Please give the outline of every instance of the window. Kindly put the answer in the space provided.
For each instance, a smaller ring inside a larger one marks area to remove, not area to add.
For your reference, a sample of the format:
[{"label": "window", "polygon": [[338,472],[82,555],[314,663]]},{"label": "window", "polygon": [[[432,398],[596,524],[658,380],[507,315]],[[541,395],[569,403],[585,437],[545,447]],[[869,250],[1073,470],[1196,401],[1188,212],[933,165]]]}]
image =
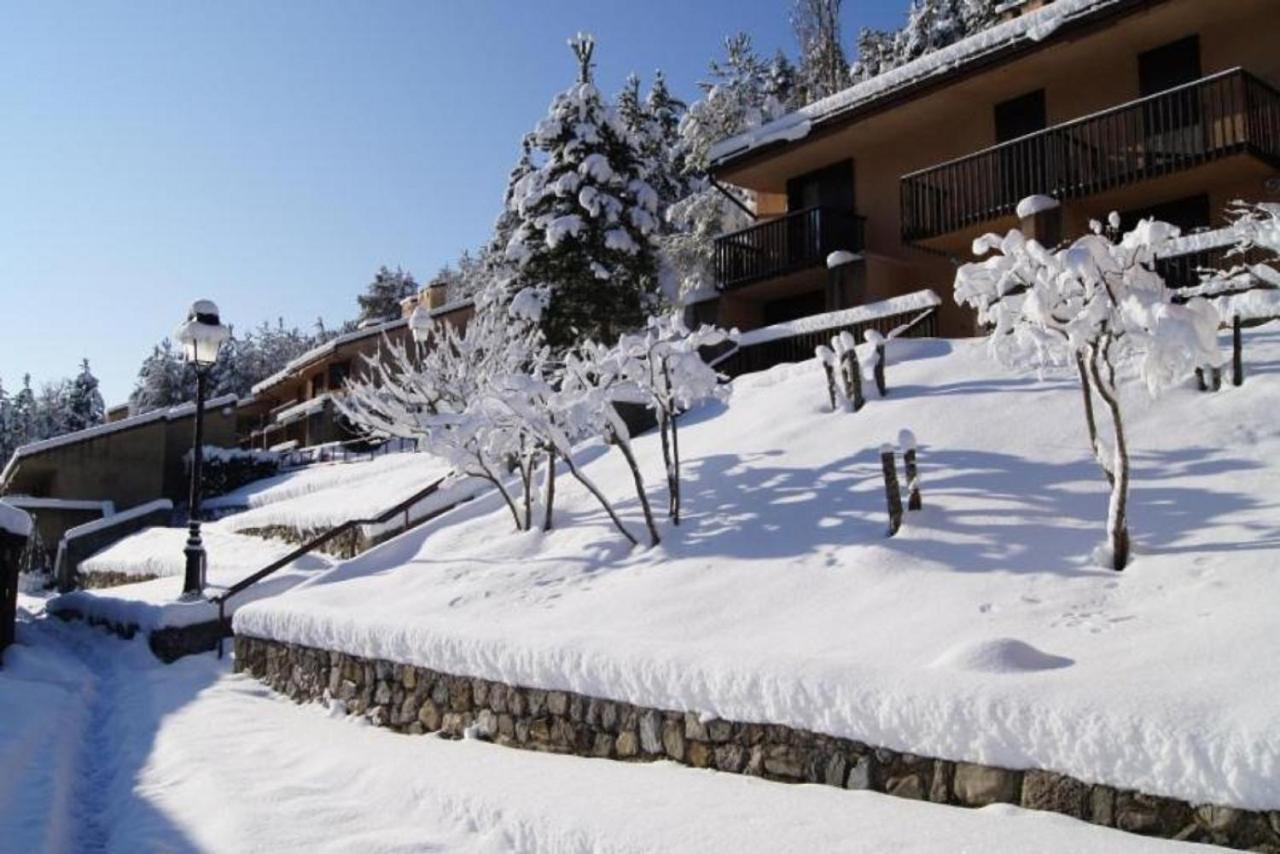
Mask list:
[{"label": "window", "polygon": [[[1044,137],[1015,144],[1000,150],[999,158],[1001,205],[1011,206],[1029,195],[1048,192],[1052,189],[1047,186],[1045,146]],[[994,108],[995,137],[998,144],[1012,141],[1044,129],[1048,123],[1044,90],[1040,89],[996,104]]]},{"label": "window", "polygon": [[1201,71],[1198,36],[1193,35],[1140,54],[1138,58],[1139,92],[1143,98],[1198,79],[1202,76]]}]

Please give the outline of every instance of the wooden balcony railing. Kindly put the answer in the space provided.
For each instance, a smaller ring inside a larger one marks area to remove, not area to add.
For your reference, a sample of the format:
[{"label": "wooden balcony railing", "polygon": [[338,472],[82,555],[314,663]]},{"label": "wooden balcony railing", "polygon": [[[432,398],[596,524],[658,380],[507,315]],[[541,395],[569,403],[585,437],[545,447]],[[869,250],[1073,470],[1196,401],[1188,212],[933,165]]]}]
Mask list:
[{"label": "wooden balcony railing", "polygon": [[1275,166],[1280,166],[1280,91],[1238,67],[978,152],[968,156],[902,176],[900,183],[903,240],[916,241],[958,230],[1014,213],[1018,201],[1032,194],[1045,194],[1060,200],[1084,197],[1139,180],[1180,171],[1243,151],[1255,155]]},{"label": "wooden balcony railing", "polygon": [[791,213],[717,238],[715,244],[714,268],[717,286],[722,289],[737,287],[755,281],[822,265],[829,253],[839,250],[859,252],[864,248],[864,219],[849,211],[826,207],[813,207]]}]

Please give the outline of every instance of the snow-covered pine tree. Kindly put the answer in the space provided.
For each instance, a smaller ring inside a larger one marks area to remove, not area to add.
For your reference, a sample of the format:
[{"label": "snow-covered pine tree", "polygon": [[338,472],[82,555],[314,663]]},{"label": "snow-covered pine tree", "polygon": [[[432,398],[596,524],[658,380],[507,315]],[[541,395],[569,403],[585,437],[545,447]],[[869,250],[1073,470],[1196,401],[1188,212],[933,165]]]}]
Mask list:
[{"label": "snow-covered pine tree", "polygon": [[84,359],[79,373],[71,382],[67,392],[65,406],[65,428],[69,431],[76,431],[99,425],[105,421],[105,404],[99,388],[98,380],[91,371],[88,360]]},{"label": "snow-covered pine tree", "polygon": [[37,430],[36,398],[31,386],[30,374],[24,374],[22,388],[13,396],[10,421],[10,432],[12,444],[15,448],[38,439]]},{"label": "snow-covered pine tree", "polygon": [[515,228],[506,247],[506,259],[515,266],[515,287],[548,287],[551,299],[541,321],[550,346],[561,350],[580,340],[614,341],[622,332],[641,326],[657,298],[657,266],[654,240],[658,227],[658,195],[643,177],[643,158],[625,124],[592,82],[593,38],[581,34],[569,41],[579,62],[579,81],[555,97],[548,113],[533,133],[533,168],[511,188],[508,211],[516,213]]},{"label": "snow-covered pine tree", "polygon": [[67,402],[68,394],[67,383],[64,379],[59,381],[43,383],[36,397],[35,412],[35,439],[44,439],[60,435],[70,431],[67,421]]},{"label": "snow-covered pine tree", "polygon": [[798,81],[802,102],[808,104],[840,91],[850,84],[849,68],[841,43],[841,31],[840,16],[842,0],[794,0],[791,22],[800,50]]},{"label": "snow-covered pine tree", "polygon": [[798,73],[794,65],[780,48],[767,67],[764,90],[766,97],[777,103],[784,112],[789,112],[803,105],[800,90]]},{"label": "snow-covered pine tree", "polygon": [[11,435],[12,403],[1,381],[0,383],[0,468],[2,468],[10,457],[15,446]]},{"label": "snow-covered pine tree", "polygon": [[359,321],[363,323],[368,322],[380,322],[394,319],[400,316],[400,302],[418,291],[418,285],[411,274],[397,267],[393,272],[385,266],[381,266],[374,279],[367,287],[365,293],[358,296],[357,300],[360,308]]},{"label": "snow-covered pine tree", "polygon": [[177,405],[194,398],[194,379],[188,376],[187,367],[168,337],[155,346],[140,368],[134,389],[129,398],[129,409],[131,414],[141,414],[155,409]]},{"label": "snow-covered pine tree", "polygon": [[856,82],[872,78],[894,67],[897,63],[895,32],[878,30],[863,27],[857,38],[857,57],[851,68],[851,79]]}]

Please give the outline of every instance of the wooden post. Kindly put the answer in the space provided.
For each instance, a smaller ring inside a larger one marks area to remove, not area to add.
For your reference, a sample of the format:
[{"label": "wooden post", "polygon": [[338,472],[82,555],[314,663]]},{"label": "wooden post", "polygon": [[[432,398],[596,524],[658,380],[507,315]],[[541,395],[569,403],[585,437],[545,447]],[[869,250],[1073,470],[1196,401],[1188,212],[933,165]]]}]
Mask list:
[{"label": "wooden post", "polygon": [[15,638],[16,604],[21,558],[26,542],[26,537],[0,529],[0,657]]},{"label": "wooden post", "polygon": [[832,349],[824,345],[817,345],[814,351],[815,356],[822,366],[825,373],[830,404],[833,412],[837,409],[835,370],[835,355]]},{"label": "wooden post", "polygon": [[881,459],[885,488],[888,513],[888,523],[887,536],[892,537],[897,533],[901,526],[903,511],[899,483],[897,474],[894,447],[887,443],[881,446]]},{"label": "wooden post", "polygon": [[1238,387],[1242,385],[1244,377],[1242,354],[1242,321],[1240,315],[1236,314],[1232,319],[1232,335],[1233,345],[1232,368],[1232,384]]},{"label": "wooden post", "polygon": [[1208,387],[1206,383],[1204,369],[1198,366],[1195,370],[1195,374],[1198,390],[1203,391],[1207,391]]},{"label": "wooden post", "polygon": [[862,390],[862,378],[856,352],[852,346],[843,351],[841,358],[843,378],[846,392],[852,404],[853,409],[856,413],[864,406],[865,402]]},{"label": "wooden post", "polygon": [[912,431],[905,429],[899,433],[899,444],[903,450],[904,471],[908,495],[907,510],[912,511],[922,510],[922,502],[917,462],[917,444],[916,439]]},{"label": "wooden post", "polygon": [[1222,366],[1215,366],[1211,369],[1212,383],[1212,390],[1217,391],[1221,390],[1222,384]]},{"label": "wooden post", "polygon": [[877,330],[869,329],[864,334],[864,339],[874,347],[875,363],[873,367],[873,378],[878,393],[881,398],[887,395],[887,387],[885,374],[886,340]]}]

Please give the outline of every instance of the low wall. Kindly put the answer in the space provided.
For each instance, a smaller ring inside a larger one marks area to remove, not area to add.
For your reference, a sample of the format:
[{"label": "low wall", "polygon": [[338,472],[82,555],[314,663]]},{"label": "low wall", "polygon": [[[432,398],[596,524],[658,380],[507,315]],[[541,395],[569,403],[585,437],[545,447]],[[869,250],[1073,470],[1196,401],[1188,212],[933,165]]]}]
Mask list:
[{"label": "low wall", "polygon": [[[60,592],[67,592],[84,581],[79,572],[79,564],[94,554],[145,528],[168,525],[172,514],[172,504],[167,501],[156,501],[154,509],[145,509],[145,505],[96,522],[97,527],[82,534],[73,529],[64,536],[56,572]],[[99,586],[107,586],[99,579]]]},{"label": "low wall", "polygon": [[408,733],[440,732],[450,737],[473,736],[511,747],[628,761],[671,760],[695,767],[758,776],[778,781],[819,783],[852,789],[867,789],[920,800],[975,807],[1001,802],[1054,812],[1125,831],[1280,853],[1280,811],[1265,813],[1206,806],[1089,783],[1046,770],[1015,770],[918,756],[785,726],[709,719],[695,713],[653,709],[565,692],[528,688],[240,635],[235,639],[236,670],[249,673],[296,701],[339,700],[350,714],[362,714],[373,724]]}]

